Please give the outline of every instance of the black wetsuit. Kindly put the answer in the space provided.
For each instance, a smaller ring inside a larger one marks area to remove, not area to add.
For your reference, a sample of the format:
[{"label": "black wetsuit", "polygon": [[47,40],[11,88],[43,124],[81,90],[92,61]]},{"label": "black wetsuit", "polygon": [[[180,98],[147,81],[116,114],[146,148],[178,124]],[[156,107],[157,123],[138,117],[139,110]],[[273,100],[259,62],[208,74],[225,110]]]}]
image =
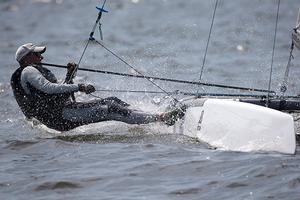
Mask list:
[{"label": "black wetsuit", "polygon": [[22,111],[27,118],[36,118],[48,127],[60,131],[66,131],[82,125],[109,120],[115,120],[133,124],[144,124],[154,122],[158,120],[158,115],[146,113],[136,110],[131,110],[127,108],[128,104],[115,97],[112,97],[100,100],[88,102],[74,102],[70,101],[70,96],[72,92],[78,92],[78,85],[74,84],[58,84],[57,80],[51,71],[41,66],[29,66],[24,68],[18,68],[11,77],[11,85],[17,102]]}]

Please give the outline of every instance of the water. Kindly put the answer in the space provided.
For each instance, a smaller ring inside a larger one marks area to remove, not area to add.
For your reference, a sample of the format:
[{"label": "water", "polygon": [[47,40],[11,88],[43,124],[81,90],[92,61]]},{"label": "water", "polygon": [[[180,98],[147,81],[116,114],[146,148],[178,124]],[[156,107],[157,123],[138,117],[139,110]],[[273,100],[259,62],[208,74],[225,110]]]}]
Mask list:
[{"label": "water", "polygon": [[[97,14],[95,8],[99,1],[43,0],[1,0],[0,5],[1,34],[0,41],[0,57],[2,70],[0,77],[0,128],[0,199],[289,199],[300,199],[300,168],[299,145],[296,155],[286,155],[271,153],[250,153],[228,152],[211,149],[206,145],[185,136],[172,134],[173,129],[160,124],[141,126],[131,126],[121,123],[113,122],[101,123],[79,128],[66,133],[60,133],[46,129],[34,123],[25,121],[13,97],[9,82],[10,76],[17,66],[14,57],[15,50],[23,43],[30,42],[48,45],[44,61],[61,64],[78,60]],[[198,80],[214,5],[214,1],[153,0],[149,1],[115,1],[107,0],[107,9],[111,12],[103,15],[103,31],[105,44],[145,74],[163,77],[178,78],[186,80]],[[203,77],[204,81],[248,87],[267,88],[270,68],[277,4],[274,0],[228,1],[221,0],[217,12]],[[290,28],[294,27],[300,1],[296,0],[281,1],[272,83],[272,89],[276,90],[282,79],[289,53],[290,37]],[[146,81],[84,72],[79,72],[76,81],[93,83],[99,89],[113,89],[158,90]],[[129,69],[104,50],[95,45],[91,45],[83,59],[82,66],[97,69],[131,73]],[[155,112],[162,111],[165,106],[157,106],[151,103],[152,98],[164,98],[159,95],[112,93],[96,93],[103,97],[115,95],[144,110]],[[289,94],[296,94],[300,92],[298,85],[300,53],[295,51],[294,65],[291,70]],[[161,86],[169,91],[180,90],[194,92],[199,88],[188,85],[158,82]],[[216,88],[200,88],[200,91],[224,92]],[[63,80],[65,72],[59,69],[52,69]],[[82,95],[77,97],[79,100],[91,98]],[[99,38],[99,32],[94,35]]]}]

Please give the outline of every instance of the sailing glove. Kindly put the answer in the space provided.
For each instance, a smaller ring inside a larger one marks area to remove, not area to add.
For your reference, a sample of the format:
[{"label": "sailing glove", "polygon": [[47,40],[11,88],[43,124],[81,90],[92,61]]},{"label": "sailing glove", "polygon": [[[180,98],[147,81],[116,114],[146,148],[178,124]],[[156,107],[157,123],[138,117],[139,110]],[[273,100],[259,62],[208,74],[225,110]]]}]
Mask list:
[{"label": "sailing glove", "polygon": [[85,92],[86,94],[90,94],[94,92],[95,92],[95,87],[93,85],[87,84],[88,85],[84,84],[78,84],[78,90],[81,92]]},{"label": "sailing glove", "polygon": [[73,79],[76,75],[76,73],[73,74],[73,71],[76,69],[77,65],[78,64],[72,63],[68,63],[67,66],[67,72],[66,76],[65,81],[66,82],[73,84]]},{"label": "sailing glove", "polygon": [[77,65],[78,64],[74,63],[71,62],[67,64],[67,69],[68,73],[72,73],[77,66]]}]

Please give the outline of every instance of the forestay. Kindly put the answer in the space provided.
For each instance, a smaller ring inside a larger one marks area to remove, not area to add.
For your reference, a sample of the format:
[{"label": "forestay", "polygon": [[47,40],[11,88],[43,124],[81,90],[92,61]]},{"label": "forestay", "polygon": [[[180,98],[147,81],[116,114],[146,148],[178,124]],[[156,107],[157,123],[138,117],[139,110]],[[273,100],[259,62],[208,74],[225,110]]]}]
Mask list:
[{"label": "forestay", "polygon": [[224,150],[248,152],[253,151],[267,151],[284,153],[289,154],[295,154],[296,144],[294,126],[294,122],[292,116],[288,114],[264,107],[231,100],[219,99],[206,99],[203,106],[191,107],[188,109],[182,126],[183,134],[192,137],[196,138],[214,147],[219,148]]}]

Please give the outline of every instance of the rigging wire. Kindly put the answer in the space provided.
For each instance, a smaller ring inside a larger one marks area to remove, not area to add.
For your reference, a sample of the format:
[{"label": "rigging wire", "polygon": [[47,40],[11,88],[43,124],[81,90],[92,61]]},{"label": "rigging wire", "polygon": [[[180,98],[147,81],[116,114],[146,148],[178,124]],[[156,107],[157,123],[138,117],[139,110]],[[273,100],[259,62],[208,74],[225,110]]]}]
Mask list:
[{"label": "rigging wire", "polygon": [[[102,12],[105,10],[103,10],[106,3],[106,0],[104,0],[103,5],[102,3],[102,8],[100,10],[98,14],[98,16],[95,23],[94,24],[94,25],[91,32],[90,33],[89,40],[88,40],[83,52],[82,53],[81,57],[80,58],[78,63],[77,64],[76,69],[72,72],[75,73],[76,73],[77,69],[78,69],[82,59],[90,42],[91,41],[92,41],[93,36],[98,23],[99,23],[102,16]],[[99,26],[100,28],[100,23]],[[72,75],[74,75],[73,73]]]},{"label": "rigging wire", "polygon": [[[83,51],[79,60],[77,64],[77,69],[78,69],[84,55],[86,51],[91,40],[88,40]],[[73,70],[72,74],[71,75],[72,78],[76,73],[77,70]]]},{"label": "rigging wire", "polygon": [[213,15],[211,23],[208,37],[205,51],[202,64],[199,80],[199,83],[202,79],[202,77],[206,61],[207,54],[209,45],[212,32],[212,29],[214,24],[215,16],[218,4],[218,1],[220,0],[216,0],[215,3],[214,12],[213,10]]},{"label": "rigging wire", "polygon": [[[105,3],[106,5],[106,0],[104,0],[103,5],[102,3],[102,8],[95,7],[99,10],[99,12],[96,21],[93,27],[91,32],[90,33],[90,37],[85,46],[83,51],[77,64],[71,73],[69,77],[66,78],[65,83],[67,83],[69,84],[73,82],[73,78],[74,78],[77,72],[84,55],[90,43],[91,39],[91,37],[92,39],[97,25],[99,23],[102,16],[102,12],[107,12],[104,9]],[[73,94],[72,92],[71,97],[74,102],[76,101],[74,93]]]},{"label": "rigging wire", "polygon": [[[269,92],[265,89],[252,88],[236,86],[217,84],[205,82],[191,81],[175,79],[158,77],[152,76],[148,76],[142,75],[144,76],[139,75],[129,74],[124,73],[116,72],[101,70],[92,69],[86,68],[78,68],[78,70],[90,72],[107,74],[119,76],[128,77],[141,78],[145,78],[153,80],[157,80],[169,82],[181,83],[195,85],[201,85],[213,87],[217,87],[221,88],[230,89],[243,90],[251,92]],[[46,66],[50,66],[60,68],[67,68],[67,66],[63,65],[52,64],[48,63],[39,63]],[[269,91],[270,93],[275,93],[275,91]]]},{"label": "rigging wire", "polygon": [[281,93],[280,98],[283,98],[287,89],[288,83],[288,79],[290,68],[292,64],[291,62],[294,57],[293,56],[294,44],[293,40],[290,48],[290,53],[288,62],[286,68],[283,81],[280,87],[280,91]]},{"label": "rigging wire", "polygon": [[[272,56],[271,62],[271,66],[269,79],[268,88],[268,92],[271,88],[272,77],[273,67],[274,59],[276,43],[277,33],[278,24],[279,18],[280,2],[282,0],[278,0],[277,7],[276,23],[275,27],[273,43]],[[270,92],[267,93],[267,98],[266,107],[268,107],[269,103],[270,96]]]},{"label": "rigging wire", "polygon": [[[253,97],[262,98],[266,98],[266,95],[252,94],[243,94],[237,93],[239,94],[220,93],[200,93],[188,92],[177,90],[173,91],[167,93],[174,95],[178,95],[197,96],[218,96],[237,97]],[[164,92],[158,91],[137,90],[129,90],[111,89],[97,89],[96,91],[102,92],[106,92],[125,93],[136,93],[153,94],[165,94]],[[270,95],[273,97],[276,97],[275,93],[274,95]],[[300,98],[300,96],[295,96],[298,98]]]},{"label": "rigging wire", "polygon": [[299,45],[297,45],[298,38],[297,33],[298,35],[298,30],[300,27],[300,9],[299,9],[297,21],[296,27],[293,29],[292,36],[292,41],[290,49],[290,53],[288,61],[285,72],[283,81],[280,88],[281,96],[279,97],[283,99],[288,86],[288,79],[290,67],[292,66],[292,59],[294,59],[293,52],[295,45],[298,49],[299,47]]},{"label": "rigging wire", "polygon": [[138,70],[133,66],[131,65],[115,53],[100,42],[94,38],[93,37],[93,41],[94,41],[101,46],[107,51],[110,53],[122,62],[127,66],[129,67],[141,76],[150,82],[159,89],[169,96],[174,100],[175,100],[176,103],[180,103],[179,100],[172,96],[172,94],[171,94],[164,89],[148,77],[146,76]]}]

